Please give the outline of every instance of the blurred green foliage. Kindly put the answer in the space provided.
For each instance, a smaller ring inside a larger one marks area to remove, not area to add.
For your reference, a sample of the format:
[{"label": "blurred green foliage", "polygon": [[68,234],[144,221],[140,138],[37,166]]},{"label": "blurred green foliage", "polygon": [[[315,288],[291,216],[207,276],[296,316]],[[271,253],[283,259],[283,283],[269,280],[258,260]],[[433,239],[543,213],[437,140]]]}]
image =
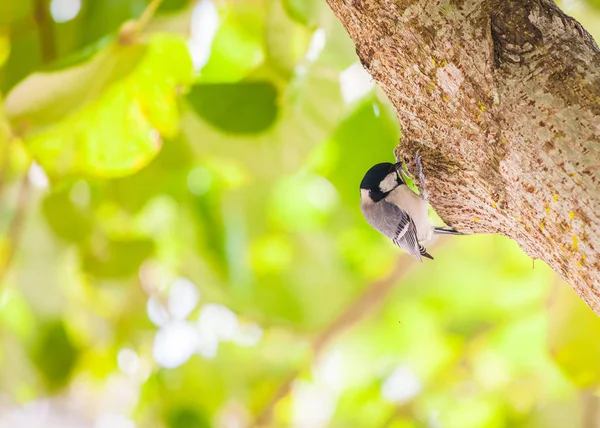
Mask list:
[{"label": "blurred green foliage", "polygon": [[[542,262],[533,263],[511,242],[499,236],[456,237],[433,245],[435,260],[418,266],[364,223],[358,208],[358,182],[371,164],[390,159],[401,132],[390,104],[360,68],[351,40],[322,0],[164,0],[148,22],[149,0],[3,0],[0,11],[0,426],[44,426],[185,428],[267,426],[324,427],[583,427],[597,412],[596,392],[600,381],[600,320]],[[561,5],[600,38],[600,11],[592,0]]]},{"label": "blurred green foliage", "polygon": [[[218,130],[235,134],[257,134],[270,128],[276,119],[277,111],[277,89],[269,81],[249,81],[251,82],[228,83],[219,83],[196,85],[191,88],[188,97],[189,102],[194,111],[207,122],[215,126]],[[231,115],[233,111],[237,120],[231,121]]]}]

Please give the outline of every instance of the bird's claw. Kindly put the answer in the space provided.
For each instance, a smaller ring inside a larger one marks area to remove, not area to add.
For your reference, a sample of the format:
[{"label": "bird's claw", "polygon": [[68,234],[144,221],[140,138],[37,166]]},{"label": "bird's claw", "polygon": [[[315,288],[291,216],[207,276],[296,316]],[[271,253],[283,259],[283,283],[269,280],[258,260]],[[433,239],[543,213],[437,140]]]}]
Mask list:
[{"label": "bird's claw", "polygon": [[426,189],[426,182],[421,160],[420,150],[419,149],[416,153],[415,157],[416,171],[421,188],[421,194],[424,200],[428,201],[428,193]]}]

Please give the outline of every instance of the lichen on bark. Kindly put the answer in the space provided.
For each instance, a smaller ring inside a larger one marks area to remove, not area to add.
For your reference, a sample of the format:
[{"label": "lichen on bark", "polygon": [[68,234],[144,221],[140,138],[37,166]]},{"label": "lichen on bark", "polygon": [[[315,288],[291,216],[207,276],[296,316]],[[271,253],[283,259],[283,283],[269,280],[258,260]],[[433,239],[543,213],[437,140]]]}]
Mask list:
[{"label": "lichen on bark", "polygon": [[360,61],[383,89],[394,106],[404,134],[396,152],[407,159],[413,159],[417,150],[422,154],[432,205],[445,221],[460,230],[476,233],[499,233],[516,240],[526,253],[547,263],[574,287],[586,302],[600,315],[600,51],[593,39],[577,21],[565,15],[551,0],[327,0],[355,43]]}]

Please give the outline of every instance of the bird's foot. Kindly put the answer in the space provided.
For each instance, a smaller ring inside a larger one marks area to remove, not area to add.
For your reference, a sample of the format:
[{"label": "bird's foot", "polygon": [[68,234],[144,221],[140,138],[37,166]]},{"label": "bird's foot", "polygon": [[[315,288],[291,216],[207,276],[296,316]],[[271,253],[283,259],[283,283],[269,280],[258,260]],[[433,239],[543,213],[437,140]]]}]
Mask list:
[{"label": "bird's foot", "polygon": [[424,200],[428,201],[429,197],[426,188],[426,181],[422,165],[420,152],[418,150],[415,156],[416,169],[420,187],[421,195]]}]

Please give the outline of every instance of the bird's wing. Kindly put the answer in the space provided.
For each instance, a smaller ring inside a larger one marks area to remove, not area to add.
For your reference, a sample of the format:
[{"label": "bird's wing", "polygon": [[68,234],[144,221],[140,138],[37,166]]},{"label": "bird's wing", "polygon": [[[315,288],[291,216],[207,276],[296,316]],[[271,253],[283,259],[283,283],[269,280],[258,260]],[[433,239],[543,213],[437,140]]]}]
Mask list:
[{"label": "bird's wing", "polygon": [[367,217],[367,221],[374,227],[389,238],[394,244],[420,261],[422,261],[422,256],[428,256],[426,249],[419,244],[416,226],[408,213],[393,203],[383,200],[376,203],[374,208]]},{"label": "bird's wing", "polygon": [[385,203],[397,209],[399,213],[397,217],[398,221],[395,237],[392,238],[392,242],[402,249],[416,258],[420,261],[422,261],[422,247],[419,243],[417,237],[417,229],[412,219],[407,212],[401,209],[395,205],[387,202]]}]

